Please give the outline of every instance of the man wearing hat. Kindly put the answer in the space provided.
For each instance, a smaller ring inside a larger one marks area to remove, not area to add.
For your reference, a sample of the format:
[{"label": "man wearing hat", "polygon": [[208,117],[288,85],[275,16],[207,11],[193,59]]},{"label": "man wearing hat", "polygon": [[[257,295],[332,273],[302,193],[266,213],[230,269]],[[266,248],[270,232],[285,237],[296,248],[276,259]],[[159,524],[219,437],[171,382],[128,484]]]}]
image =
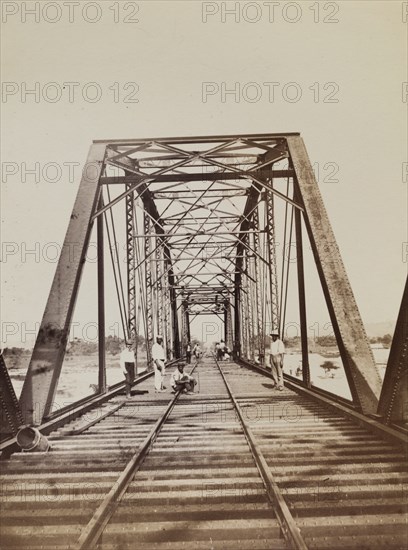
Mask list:
[{"label": "man wearing hat", "polygon": [[153,364],[155,375],[155,392],[162,392],[166,389],[163,383],[165,372],[165,352],[163,346],[163,338],[161,335],[157,335],[156,339],[156,343],[152,347],[152,356]]},{"label": "man wearing hat", "polygon": [[269,352],[271,365],[272,376],[275,383],[275,388],[281,391],[283,390],[283,361],[285,350],[284,345],[282,341],[279,337],[279,331],[273,330],[270,334],[272,340]]}]

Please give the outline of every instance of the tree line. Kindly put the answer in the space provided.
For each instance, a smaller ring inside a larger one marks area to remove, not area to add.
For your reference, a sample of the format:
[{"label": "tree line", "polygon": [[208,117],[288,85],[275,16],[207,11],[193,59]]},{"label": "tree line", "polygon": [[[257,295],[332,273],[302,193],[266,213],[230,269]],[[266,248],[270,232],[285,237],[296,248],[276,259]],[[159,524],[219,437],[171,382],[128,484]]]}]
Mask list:
[{"label": "tree line", "polygon": [[[66,353],[68,356],[87,355],[91,355],[97,353],[98,349],[98,342],[86,341],[76,337],[67,343]],[[117,336],[108,335],[105,339],[105,352],[114,356],[120,354],[124,343],[123,339]],[[4,347],[3,351],[4,357],[18,358],[24,355],[30,355],[32,350],[18,347]],[[145,338],[139,334],[138,339],[138,349],[145,352],[146,348]]]},{"label": "tree line", "polygon": [[[73,356],[82,355],[91,355],[97,353],[98,349],[98,342],[85,341],[77,337],[68,342],[66,353]],[[109,335],[105,339],[105,346],[106,352],[114,356],[120,354],[124,341],[121,337]],[[337,346],[336,340],[334,335],[328,335],[312,338],[308,338],[309,342],[316,344],[321,347],[332,347]],[[16,358],[21,356],[30,354],[31,350],[18,347],[6,347],[2,349],[5,356]],[[391,345],[392,337],[389,333],[383,336],[370,338],[370,343],[379,343],[388,348]],[[285,343],[288,348],[301,348],[301,340],[299,336],[284,338]],[[146,344],[144,336],[138,335],[138,348],[142,351],[146,351]],[[201,345],[201,342],[194,336],[191,341],[192,347],[197,343]],[[257,338],[254,336],[252,345],[257,347]]]}]

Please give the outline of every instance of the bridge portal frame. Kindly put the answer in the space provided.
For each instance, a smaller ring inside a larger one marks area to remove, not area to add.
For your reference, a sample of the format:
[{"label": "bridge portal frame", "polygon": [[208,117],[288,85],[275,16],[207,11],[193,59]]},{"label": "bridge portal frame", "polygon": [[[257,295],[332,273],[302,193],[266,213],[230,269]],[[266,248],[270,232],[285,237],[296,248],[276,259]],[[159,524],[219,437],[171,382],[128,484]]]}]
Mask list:
[{"label": "bridge portal frame", "polygon": [[[260,146],[258,142],[267,139],[275,142],[274,148],[266,147],[263,162],[253,171],[247,171],[231,166],[231,173],[225,172],[225,166],[212,158],[211,165],[223,167],[219,173],[185,174],[186,180],[225,180],[243,177],[252,180],[241,225],[237,233],[235,279],[231,281],[236,290],[242,278],[244,250],[247,256],[246,243],[252,214],[262,192],[272,193],[294,207],[297,217],[304,220],[324,294],[355,406],[365,414],[376,412],[381,386],[381,382],[331,227],[303,141],[298,133],[249,135],[94,141],[88,156],[37,339],[21,395],[20,403],[26,423],[37,425],[50,413],[61,370],[84,262],[93,222],[115,204],[137,192],[142,201],[146,214],[154,225],[155,238],[162,239],[172,321],[173,351],[177,358],[181,354],[176,288],[177,281],[173,272],[170,253],[165,241],[166,235],[148,183],[156,178],[161,182],[178,180],[183,176],[169,173],[186,162],[182,161],[156,172],[150,177],[140,175],[129,157],[119,148],[127,148],[132,152],[145,149],[158,142],[171,151],[178,151],[177,144],[213,143],[213,150],[222,149],[226,145],[216,146],[221,142],[241,141],[249,146]],[[102,186],[116,183],[126,184],[126,190],[107,205],[100,204]],[[285,175],[293,179],[295,193],[294,198],[287,197],[272,186],[273,178]],[[235,348],[239,349],[243,339],[240,335],[239,308],[244,302],[237,293],[235,297],[234,331]],[[125,170],[126,176],[112,177],[102,175],[106,162]],[[273,163],[288,157],[290,164],[289,170],[274,171]],[[72,254],[71,243],[75,243],[76,253]],[[103,390],[103,372],[99,380]],[[307,339],[304,326],[303,343]],[[99,319],[103,320],[102,310]]]}]

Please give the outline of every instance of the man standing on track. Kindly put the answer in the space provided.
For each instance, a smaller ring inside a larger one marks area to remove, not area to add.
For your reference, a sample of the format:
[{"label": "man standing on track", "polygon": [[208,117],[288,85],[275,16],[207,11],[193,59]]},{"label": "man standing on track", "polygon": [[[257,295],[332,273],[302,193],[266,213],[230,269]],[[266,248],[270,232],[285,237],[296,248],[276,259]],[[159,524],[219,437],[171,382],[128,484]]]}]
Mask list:
[{"label": "man standing on track", "polygon": [[221,361],[224,359],[225,349],[225,343],[223,339],[222,338],[219,345],[218,356],[218,360]]},{"label": "man standing on track", "polygon": [[196,343],[193,349],[193,354],[196,359],[196,361],[197,363],[201,355],[201,351],[200,347],[198,343]]},{"label": "man standing on track", "polygon": [[285,351],[285,347],[282,341],[279,337],[279,331],[272,331],[270,334],[272,340],[269,352],[271,365],[272,375],[273,379],[275,383],[275,388],[282,391],[284,386],[283,381],[283,360]]},{"label": "man standing on track", "polygon": [[155,375],[155,392],[163,392],[166,388],[163,384],[165,372],[165,352],[162,344],[163,342],[163,338],[160,334],[156,338],[156,343],[152,347],[152,356],[153,364]]},{"label": "man standing on track", "polygon": [[216,358],[219,362],[221,360],[220,345],[220,343],[218,342],[216,342],[215,349]]},{"label": "man standing on track", "polygon": [[132,343],[127,343],[122,351],[120,355],[120,365],[123,372],[125,376],[126,390],[126,397],[129,398],[131,397],[131,388],[135,378],[135,358]]},{"label": "man standing on track", "polygon": [[187,364],[191,364],[191,343],[189,342],[187,342],[186,351],[186,360]]}]

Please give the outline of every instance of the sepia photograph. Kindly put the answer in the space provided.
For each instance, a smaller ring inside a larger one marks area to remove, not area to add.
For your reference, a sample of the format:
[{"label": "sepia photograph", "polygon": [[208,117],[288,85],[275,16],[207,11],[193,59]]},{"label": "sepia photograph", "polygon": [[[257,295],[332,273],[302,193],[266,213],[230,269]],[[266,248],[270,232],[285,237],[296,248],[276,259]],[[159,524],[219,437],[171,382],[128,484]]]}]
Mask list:
[{"label": "sepia photograph", "polygon": [[408,1],[393,0],[202,1],[198,0],[1,0],[1,60],[0,549],[5,550],[405,550],[408,546]]}]

